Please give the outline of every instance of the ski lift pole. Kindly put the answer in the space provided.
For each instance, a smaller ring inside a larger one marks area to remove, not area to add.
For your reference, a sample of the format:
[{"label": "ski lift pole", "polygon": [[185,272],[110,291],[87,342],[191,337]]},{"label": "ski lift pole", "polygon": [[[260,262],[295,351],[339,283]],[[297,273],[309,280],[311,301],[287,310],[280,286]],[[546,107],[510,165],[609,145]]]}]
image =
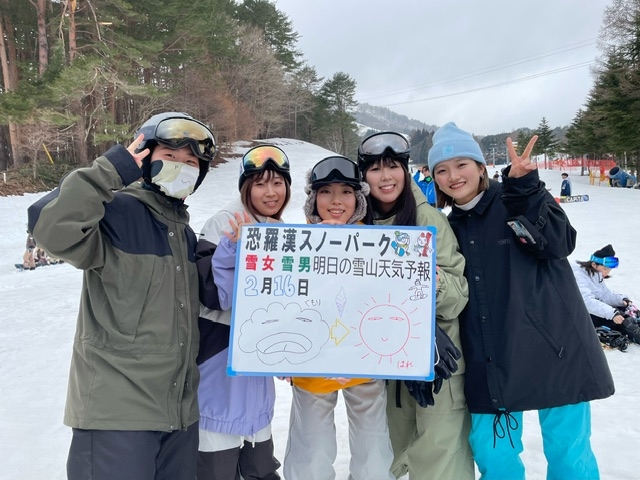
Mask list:
[{"label": "ski lift pole", "polygon": [[43,143],[42,145],[46,154],[47,154],[49,160],[51,164],[54,164],[54,162],[51,155],[50,154],[45,144]]}]

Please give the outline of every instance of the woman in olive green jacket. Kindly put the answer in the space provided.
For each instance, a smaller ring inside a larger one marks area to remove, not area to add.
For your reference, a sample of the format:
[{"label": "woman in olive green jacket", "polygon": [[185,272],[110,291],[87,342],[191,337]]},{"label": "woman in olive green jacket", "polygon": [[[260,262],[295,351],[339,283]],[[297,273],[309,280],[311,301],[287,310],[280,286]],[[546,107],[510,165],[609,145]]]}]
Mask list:
[{"label": "woman in olive green jacket", "polygon": [[[426,199],[408,172],[409,143],[404,136],[394,132],[380,132],[365,139],[359,147],[358,156],[364,180],[369,184],[371,191],[368,198],[368,213],[364,223],[380,225],[436,226],[436,330],[447,334],[435,337],[442,343],[437,346],[442,358],[455,350],[458,364],[446,372],[449,380],[437,379],[433,382],[389,382],[387,411],[390,435],[394,453],[392,471],[398,478],[408,472],[411,479],[470,480],[474,479],[474,466],[468,439],[470,427],[470,418],[464,394],[464,361],[460,354],[460,338],[458,316],[467,303],[468,293],[467,280],[463,277],[465,261],[459,251],[457,241],[444,214],[428,204]],[[436,375],[442,365],[436,365]],[[445,352],[444,343],[449,345]]]}]

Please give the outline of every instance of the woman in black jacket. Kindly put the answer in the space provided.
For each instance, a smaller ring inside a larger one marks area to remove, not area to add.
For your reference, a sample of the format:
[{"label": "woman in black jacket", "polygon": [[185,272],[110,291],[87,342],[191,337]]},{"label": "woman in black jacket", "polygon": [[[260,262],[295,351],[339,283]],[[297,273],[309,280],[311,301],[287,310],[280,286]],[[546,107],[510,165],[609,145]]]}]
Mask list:
[{"label": "woman in black jacket", "polygon": [[504,170],[502,184],[489,179],[480,147],[470,134],[461,130],[452,122],[435,132],[428,164],[435,179],[439,208],[452,207],[449,219],[466,261],[465,274],[469,283],[469,301],[460,318],[463,353],[467,362],[465,393],[472,418],[470,441],[482,479],[525,479],[525,468],[520,458],[523,410],[538,410],[548,468],[547,479],[599,479],[598,466],[590,445],[590,400],[609,397],[614,391],[613,380],[567,259],[575,247],[576,233],[564,212],[540,181],[536,164],[528,158],[537,138],[531,139],[522,157],[517,156],[510,138],[507,143],[512,164]]}]

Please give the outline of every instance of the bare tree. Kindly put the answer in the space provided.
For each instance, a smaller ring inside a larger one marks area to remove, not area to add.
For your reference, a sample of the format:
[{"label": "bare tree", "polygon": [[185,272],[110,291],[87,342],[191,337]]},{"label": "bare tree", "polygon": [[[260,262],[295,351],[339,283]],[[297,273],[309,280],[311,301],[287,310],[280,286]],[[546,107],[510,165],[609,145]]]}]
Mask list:
[{"label": "bare tree", "polygon": [[[250,125],[244,124],[247,118],[243,118],[242,132],[239,128],[237,132],[239,137],[252,138],[259,136],[264,137],[284,123],[286,119],[286,107],[288,100],[288,90],[284,80],[284,69],[277,59],[275,53],[265,40],[263,34],[257,28],[241,27],[241,33],[238,39],[238,52],[241,58],[240,62],[229,63],[222,66],[221,75],[227,89],[227,95],[235,101],[237,113],[245,109],[250,112]],[[237,122],[236,126],[241,127]]]},{"label": "bare tree", "polygon": [[313,122],[313,111],[316,104],[316,96],[319,90],[323,79],[318,76],[314,67],[305,66],[293,74],[287,75],[285,79],[287,81],[288,93],[287,92],[288,103],[289,127],[286,135],[296,138],[302,133],[306,136],[306,140],[310,140],[311,132],[308,131]]},{"label": "bare tree", "polygon": [[48,118],[54,115],[50,112],[40,111],[37,119],[33,118],[30,122],[22,125],[22,135],[20,144],[18,146],[19,150],[31,161],[33,174],[33,178],[36,179],[37,175],[39,152],[45,152],[46,149],[50,150],[60,146],[64,146],[71,141],[71,131],[62,130]]}]

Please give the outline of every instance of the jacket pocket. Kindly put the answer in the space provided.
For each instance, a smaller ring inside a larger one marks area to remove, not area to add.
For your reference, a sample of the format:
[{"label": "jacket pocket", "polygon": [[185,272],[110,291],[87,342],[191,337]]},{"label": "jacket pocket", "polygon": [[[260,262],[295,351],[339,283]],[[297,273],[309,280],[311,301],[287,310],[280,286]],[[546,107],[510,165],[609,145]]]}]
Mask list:
[{"label": "jacket pocket", "polygon": [[541,335],[554,351],[559,358],[565,358],[565,351],[563,346],[558,343],[555,339],[536,315],[532,311],[527,311],[526,314],[530,322],[538,332]]},{"label": "jacket pocket", "polygon": [[115,252],[102,270],[100,277],[101,284],[96,286],[95,292],[103,297],[103,310],[100,315],[100,320],[111,343],[134,342],[146,304],[153,293],[152,286],[159,281],[154,277],[157,260],[156,258],[143,255],[131,255]]}]

